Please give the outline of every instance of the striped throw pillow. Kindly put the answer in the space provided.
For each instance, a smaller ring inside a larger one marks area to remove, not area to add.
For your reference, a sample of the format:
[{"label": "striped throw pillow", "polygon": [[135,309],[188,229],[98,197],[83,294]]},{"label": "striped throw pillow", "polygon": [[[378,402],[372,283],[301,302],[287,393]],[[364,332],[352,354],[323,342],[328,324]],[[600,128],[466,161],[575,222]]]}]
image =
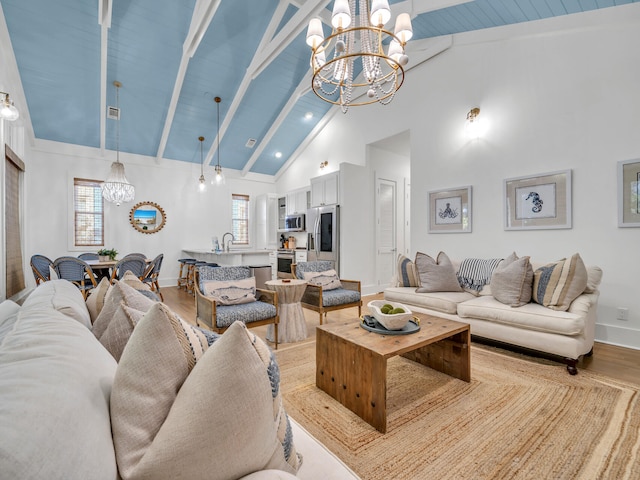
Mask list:
[{"label": "striped throw pillow", "polygon": [[400,253],[397,260],[397,287],[416,287],[420,285],[415,265],[413,261]]},{"label": "striped throw pillow", "polygon": [[587,286],[587,270],[579,254],[575,253],[570,259],[562,259],[539,268],[534,273],[533,296],[534,301],[553,310],[564,311],[568,310],[571,302],[581,294],[582,294]]}]

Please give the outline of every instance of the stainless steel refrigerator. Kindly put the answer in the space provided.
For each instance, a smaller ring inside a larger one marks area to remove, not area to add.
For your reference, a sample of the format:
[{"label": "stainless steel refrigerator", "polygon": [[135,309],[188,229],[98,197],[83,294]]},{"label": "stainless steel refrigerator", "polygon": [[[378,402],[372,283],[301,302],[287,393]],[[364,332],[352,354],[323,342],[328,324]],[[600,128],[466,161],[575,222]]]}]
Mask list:
[{"label": "stainless steel refrigerator", "polygon": [[339,246],[340,242],[339,229],[340,222],[338,205],[333,205],[329,206],[315,207],[307,211],[306,221],[308,235],[307,250],[308,250],[307,259],[309,261],[325,260],[332,261],[335,269],[339,273]]}]

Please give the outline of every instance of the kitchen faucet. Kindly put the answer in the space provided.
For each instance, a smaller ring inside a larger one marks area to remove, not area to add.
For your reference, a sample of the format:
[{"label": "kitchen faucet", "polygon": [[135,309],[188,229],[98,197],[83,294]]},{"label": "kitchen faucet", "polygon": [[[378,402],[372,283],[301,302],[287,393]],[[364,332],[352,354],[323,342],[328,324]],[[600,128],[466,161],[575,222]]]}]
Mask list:
[{"label": "kitchen faucet", "polygon": [[[229,242],[235,241],[235,239],[234,235],[230,232],[227,232],[223,234],[222,240],[223,248],[228,252],[230,251]],[[225,243],[225,238],[228,234],[229,235],[231,236],[231,240]]]}]

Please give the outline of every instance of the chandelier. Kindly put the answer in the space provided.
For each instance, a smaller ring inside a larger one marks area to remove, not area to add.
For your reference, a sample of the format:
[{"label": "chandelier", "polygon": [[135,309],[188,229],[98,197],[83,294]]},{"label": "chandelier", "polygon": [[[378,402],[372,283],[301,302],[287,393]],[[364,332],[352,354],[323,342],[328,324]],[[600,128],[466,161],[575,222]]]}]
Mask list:
[{"label": "chandelier", "polygon": [[135,188],[127,180],[125,176],[124,166],[119,160],[120,115],[119,102],[119,90],[121,83],[117,81],[112,82],[116,88],[116,104],[117,118],[114,119],[117,121],[116,134],[116,161],[112,163],[109,175],[106,181],[101,184],[103,198],[108,201],[114,203],[118,206],[123,202],[129,202],[133,200],[135,196]]},{"label": "chandelier", "polygon": [[[344,114],[350,106],[366,105],[376,102],[386,105],[391,102],[404,80],[404,66],[409,62],[404,47],[413,35],[409,13],[398,14],[393,33],[383,28],[391,16],[391,11],[387,0],[372,0],[371,9],[367,0],[335,0],[331,20],[333,31],[325,39],[321,19],[315,18],[310,20],[307,32],[306,42],[311,48],[312,88],[316,95],[327,102],[341,106]],[[386,53],[382,42],[389,38]],[[354,74],[361,69],[361,75],[354,80]]]}]

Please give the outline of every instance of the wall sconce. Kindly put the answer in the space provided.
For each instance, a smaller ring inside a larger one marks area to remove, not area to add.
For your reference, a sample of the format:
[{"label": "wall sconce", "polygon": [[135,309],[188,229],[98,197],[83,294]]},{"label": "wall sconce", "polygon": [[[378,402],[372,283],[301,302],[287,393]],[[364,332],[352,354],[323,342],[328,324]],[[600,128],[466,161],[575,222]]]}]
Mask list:
[{"label": "wall sconce", "polygon": [[10,121],[16,121],[19,117],[19,111],[14,105],[12,101],[10,101],[9,94],[5,92],[0,92],[0,96],[2,96],[0,103],[0,118]]},{"label": "wall sconce", "polygon": [[328,161],[324,160],[326,161],[321,162],[320,165],[320,169],[323,169],[328,166]]},{"label": "wall sconce", "polygon": [[477,107],[471,109],[468,113],[466,117],[465,128],[466,134],[468,138],[478,138],[482,136],[485,130],[485,126],[479,117],[480,111],[481,110]]}]

